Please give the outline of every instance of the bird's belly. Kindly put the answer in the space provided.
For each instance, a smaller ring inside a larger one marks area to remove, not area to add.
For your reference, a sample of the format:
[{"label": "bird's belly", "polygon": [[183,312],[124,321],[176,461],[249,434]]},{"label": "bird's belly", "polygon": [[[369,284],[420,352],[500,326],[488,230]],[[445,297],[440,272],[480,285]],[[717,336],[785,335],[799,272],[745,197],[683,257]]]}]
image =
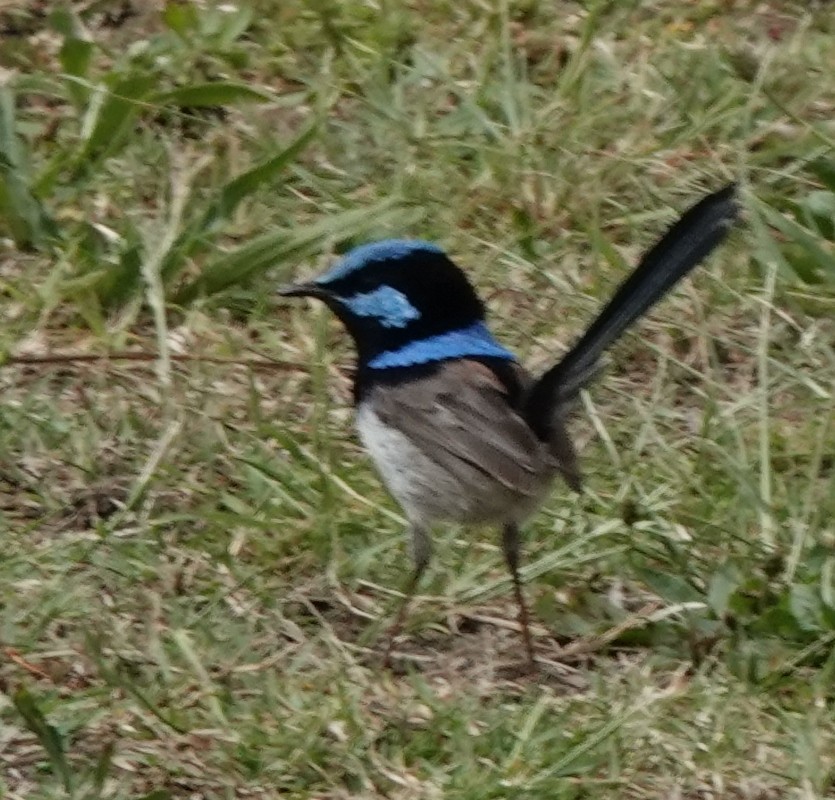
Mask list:
[{"label": "bird's belly", "polygon": [[371,456],[386,487],[402,507],[410,521],[423,524],[436,522],[485,523],[520,522],[539,506],[547,492],[556,472],[554,468],[544,469],[524,486],[508,485],[477,466],[460,461],[451,469],[432,458],[396,428],[385,424],[369,406],[361,404],[357,411],[357,427],[361,440]]}]

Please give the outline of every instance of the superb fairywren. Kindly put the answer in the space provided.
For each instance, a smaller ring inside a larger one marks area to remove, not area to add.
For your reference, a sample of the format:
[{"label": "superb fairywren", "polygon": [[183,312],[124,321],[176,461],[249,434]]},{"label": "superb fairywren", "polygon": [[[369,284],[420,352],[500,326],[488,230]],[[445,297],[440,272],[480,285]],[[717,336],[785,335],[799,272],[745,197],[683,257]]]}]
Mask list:
[{"label": "superb fairywren", "polygon": [[464,273],[435,244],[409,240],[385,240],[352,249],[334,268],[314,280],[281,289],[283,296],[310,296],[324,301],[343,323],[356,345],[358,359],[354,385],[358,432],[386,485],[409,519],[414,567],[390,635],[386,659],[431,553],[430,527],[437,522],[492,523],[502,527],[502,550],[511,573],[527,658],[532,665],[534,658],[519,573],[520,525],[541,503],[558,474],[575,490],[581,489],[577,458],[564,424],[566,409],[596,373],[601,353],[721,242],[738,214],[732,185],[702,199],[685,213],[646,254],[593,323],[563,359],[537,379],[530,377],[513,355],[493,338],[485,323],[485,308]]}]

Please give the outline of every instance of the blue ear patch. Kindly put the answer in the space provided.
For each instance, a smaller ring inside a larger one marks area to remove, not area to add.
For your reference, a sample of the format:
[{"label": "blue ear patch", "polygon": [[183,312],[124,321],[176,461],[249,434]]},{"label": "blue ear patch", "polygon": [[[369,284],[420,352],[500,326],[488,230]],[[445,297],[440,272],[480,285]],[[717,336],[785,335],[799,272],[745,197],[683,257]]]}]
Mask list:
[{"label": "blue ear patch", "polygon": [[355,315],[361,317],[371,317],[375,319],[385,328],[403,328],[411,321],[418,319],[421,315],[419,310],[411,304],[406,295],[390,286],[384,285],[370,292],[356,294],[340,301]]},{"label": "blue ear patch", "polygon": [[418,240],[390,239],[359,246],[349,251],[335,267],[318,278],[315,282],[320,285],[324,285],[334,281],[340,280],[372,263],[399,260],[408,256],[423,253],[439,255],[444,251],[434,243]]},{"label": "blue ear patch", "polygon": [[479,321],[467,327],[412,341],[395,350],[385,351],[371,359],[368,366],[374,369],[399,368],[456,358],[475,357],[490,357],[516,361],[514,355],[499,344],[493,337],[483,322]]}]

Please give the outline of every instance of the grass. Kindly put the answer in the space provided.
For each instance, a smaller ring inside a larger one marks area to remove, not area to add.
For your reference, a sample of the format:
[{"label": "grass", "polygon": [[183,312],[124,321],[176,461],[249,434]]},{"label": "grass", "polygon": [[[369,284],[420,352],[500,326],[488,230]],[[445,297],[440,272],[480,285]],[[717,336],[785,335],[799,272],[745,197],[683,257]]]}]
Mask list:
[{"label": "grass", "polygon": [[[251,5],[82,3],[48,12],[38,3],[3,6],[0,87],[0,289],[3,305],[0,429],[0,798],[300,797],[823,798],[835,793],[835,556],[835,298],[832,16],[825,3],[659,3],[261,3]],[[525,570],[543,668],[535,678],[518,677],[519,648],[510,589],[494,534],[438,530],[435,559],[402,643],[401,673],[382,672],[373,647],[408,567],[399,512],[382,490],[351,430],[349,343],[324,312],[280,302],[271,289],[290,275],[314,273],[355,242],[387,234],[440,241],[468,271],[488,302],[493,329],[535,370],[551,363],[666,222],[703,192],[733,178],[741,182],[747,220],[726,247],[627,338],[573,423],[586,475],[582,497],[559,488],[526,529]]]}]

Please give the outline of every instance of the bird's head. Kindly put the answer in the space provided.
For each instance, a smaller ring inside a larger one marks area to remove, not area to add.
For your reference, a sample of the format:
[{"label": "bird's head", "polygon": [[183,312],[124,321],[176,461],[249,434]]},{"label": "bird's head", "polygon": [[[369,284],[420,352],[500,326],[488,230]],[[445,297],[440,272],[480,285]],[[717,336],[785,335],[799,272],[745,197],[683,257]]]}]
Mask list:
[{"label": "bird's head", "polygon": [[426,357],[427,349],[414,346],[449,335],[460,340],[460,333],[483,327],[484,307],[466,276],[438,246],[427,242],[410,240],[386,240],[360,246],[350,251],[331,269],[315,279],[283,288],[278,292],[286,297],[303,296],[319,298],[337,315],[355,341],[361,366],[400,365],[391,360],[390,354],[417,352],[423,362],[435,359]]}]

